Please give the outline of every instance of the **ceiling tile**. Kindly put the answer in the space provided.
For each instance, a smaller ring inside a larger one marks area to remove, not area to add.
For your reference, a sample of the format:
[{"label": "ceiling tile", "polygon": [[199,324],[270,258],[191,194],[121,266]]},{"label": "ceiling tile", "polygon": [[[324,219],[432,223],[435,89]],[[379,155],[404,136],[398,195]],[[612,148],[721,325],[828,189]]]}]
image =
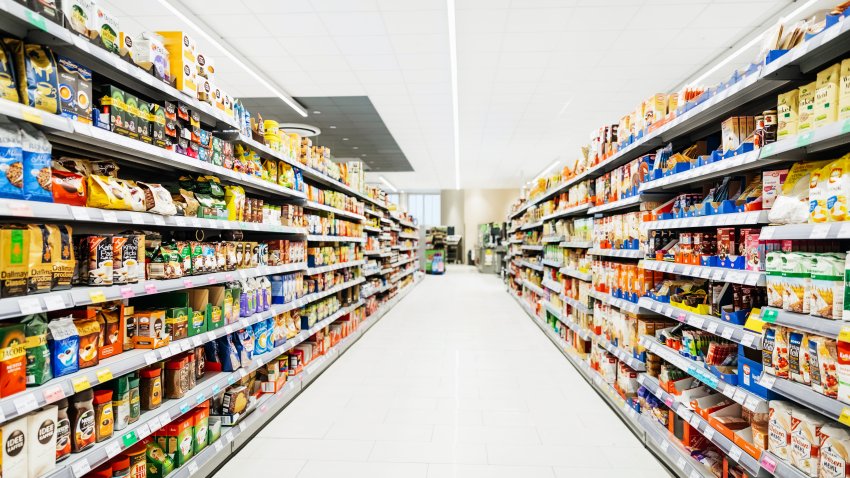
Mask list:
[{"label": "ceiling tile", "polygon": [[287,53],[294,56],[299,55],[336,55],[340,53],[333,39],[325,36],[313,36],[311,37],[290,37],[278,39],[278,42]]},{"label": "ceiling tile", "polygon": [[316,12],[344,12],[367,11],[374,11],[378,10],[378,3],[374,0],[309,0]]},{"label": "ceiling tile", "polygon": [[257,17],[264,26],[277,37],[327,36],[328,32],[325,28],[319,16],[314,13],[288,13],[283,15],[279,14],[258,14]]},{"label": "ceiling tile", "polygon": [[339,51],[344,55],[373,54],[391,54],[394,52],[393,47],[386,35],[372,35],[368,36],[335,36],[334,40]]},{"label": "ceiling tile", "polygon": [[448,18],[445,10],[426,10],[422,11],[416,11],[394,12],[386,11],[382,13],[384,24],[386,31],[392,35],[435,34],[440,34],[447,35],[447,30]]},{"label": "ceiling tile", "polygon": [[415,34],[407,35],[394,34],[390,36],[390,40],[396,53],[423,53],[444,52],[448,55],[448,37],[444,34]]},{"label": "ceiling tile", "polygon": [[343,13],[335,12],[321,13],[321,18],[328,32],[334,35],[344,36],[373,35],[380,35],[385,33],[384,24],[381,14],[377,12],[349,12]]}]

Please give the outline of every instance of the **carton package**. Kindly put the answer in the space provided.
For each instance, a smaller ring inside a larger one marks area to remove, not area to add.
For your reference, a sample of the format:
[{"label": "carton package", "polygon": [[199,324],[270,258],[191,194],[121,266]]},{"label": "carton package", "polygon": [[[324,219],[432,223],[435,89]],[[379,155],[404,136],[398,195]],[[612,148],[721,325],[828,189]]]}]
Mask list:
[{"label": "carton package", "polygon": [[28,435],[28,417],[22,417],[12,421],[0,425],[0,435],[2,446],[2,466],[0,466],[0,474],[5,477],[16,477],[39,476],[37,475],[28,475],[28,455],[27,442],[33,438]]},{"label": "carton package", "polygon": [[65,21],[65,27],[71,31],[90,39],[92,38],[94,27],[95,5],[93,0],[63,0],[61,3],[61,8]]},{"label": "carton package", "polygon": [[793,466],[811,478],[818,478],[818,448],[820,444],[820,431],[826,422],[824,418],[811,411],[797,408],[792,411],[791,424],[791,437],[790,460]]},{"label": "carton package", "polygon": [[850,59],[846,59],[841,62],[840,69],[838,100],[838,119],[842,120],[850,118]]},{"label": "carton package", "polygon": [[768,450],[783,460],[788,461],[791,441],[791,426],[793,406],[789,402],[778,400],[770,400],[769,405],[768,438]]},{"label": "carton package", "polygon": [[28,470],[29,476],[42,476],[55,468],[56,460],[56,447],[58,412],[58,406],[52,405],[30,414],[26,417],[27,423],[27,448]]},{"label": "carton package", "polygon": [[60,102],[61,115],[86,124],[92,124],[92,74],[91,70],[61,55],[57,56],[59,85],[58,91]]},{"label": "carton package", "polygon": [[162,37],[155,33],[149,32],[144,32],[134,43],[131,52],[133,61],[139,66],[161,80],[168,81],[171,74],[169,52],[164,45]]},{"label": "carton package", "polygon": [[818,73],[816,83],[814,115],[813,127],[817,128],[836,121],[838,117],[838,100],[839,90],[840,64],[835,64]]},{"label": "carton package", "polygon": [[179,31],[160,31],[156,33],[163,39],[163,45],[169,54],[169,74],[177,89],[195,98],[197,93],[195,75],[196,77],[196,46],[194,41],[187,33]]},{"label": "carton package", "polygon": [[103,7],[102,3],[96,3],[95,8],[95,14],[91,17],[92,27],[91,35],[92,42],[112,53],[119,54],[119,37],[120,27],[118,19]]},{"label": "carton package", "polygon": [[810,130],[813,126],[815,111],[815,100],[816,82],[815,82],[799,87],[798,102],[798,122],[797,131],[802,132]]}]

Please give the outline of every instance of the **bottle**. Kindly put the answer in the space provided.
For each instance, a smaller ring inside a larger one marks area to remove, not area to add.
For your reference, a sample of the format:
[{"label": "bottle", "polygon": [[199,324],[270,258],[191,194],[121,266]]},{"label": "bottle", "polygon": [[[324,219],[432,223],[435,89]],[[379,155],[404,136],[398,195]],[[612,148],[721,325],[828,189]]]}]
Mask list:
[{"label": "bottle", "polygon": [[124,375],[115,379],[111,382],[112,386],[113,397],[112,404],[114,416],[114,430],[118,431],[122,430],[128,426],[130,422],[130,388],[128,375]]},{"label": "bottle", "polygon": [[73,452],[80,452],[94,445],[96,439],[95,430],[95,413],[93,405],[93,391],[90,389],[86,389],[72,396],[70,405],[68,408],[68,415],[71,427],[71,447]]},{"label": "bottle", "polygon": [[138,373],[134,372],[128,375],[129,387],[129,423],[135,423],[139,418],[141,413],[139,385],[139,378]]},{"label": "bottle", "polygon": [[114,478],[126,478],[130,476],[130,458],[126,456],[116,458],[112,463],[111,468],[112,472],[111,477]]},{"label": "bottle", "polygon": [[71,452],[71,428],[68,413],[69,402],[67,398],[64,398],[57,403],[58,409],[58,414],[56,430],[56,462],[60,461],[66,458]]},{"label": "bottle", "polygon": [[157,408],[161,405],[163,395],[161,371],[160,367],[154,367],[140,370],[140,384],[139,391],[141,410],[152,410]]},{"label": "bottle", "polygon": [[114,430],[114,415],[112,405],[113,392],[110,390],[98,390],[94,392],[94,398],[93,402],[95,410],[95,414],[96,424],[95,428],[96,434],[96,442],[101,442],[112,437]]}]

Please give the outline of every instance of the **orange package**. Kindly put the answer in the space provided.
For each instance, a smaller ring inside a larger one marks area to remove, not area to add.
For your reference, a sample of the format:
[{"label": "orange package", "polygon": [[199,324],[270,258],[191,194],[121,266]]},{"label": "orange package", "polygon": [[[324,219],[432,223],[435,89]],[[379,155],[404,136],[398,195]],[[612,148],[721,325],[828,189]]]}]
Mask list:
[{"label": "orange package", "polygon": [[26,377],[25,324],[12,324],[0,327],[0,363],[0,397],[5,397],[26,390]]}]

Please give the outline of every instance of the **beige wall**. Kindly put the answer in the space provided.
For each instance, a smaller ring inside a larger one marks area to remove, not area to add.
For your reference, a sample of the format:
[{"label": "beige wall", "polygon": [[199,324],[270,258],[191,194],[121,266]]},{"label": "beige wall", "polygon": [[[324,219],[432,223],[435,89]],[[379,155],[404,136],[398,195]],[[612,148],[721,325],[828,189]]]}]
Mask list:
[{"label": "beige wall", "polygon": [[462,190],[441,190],[441,213],[442,223],[447,226],[455,226],[456,234],[462,234],[464,245],[464,257],[466,257],[466,251],[474,250],[477,242],[478,226],[485,223],[496,222],[504,222],[511,203],[519,196],[519,189],[466,189]]}]

